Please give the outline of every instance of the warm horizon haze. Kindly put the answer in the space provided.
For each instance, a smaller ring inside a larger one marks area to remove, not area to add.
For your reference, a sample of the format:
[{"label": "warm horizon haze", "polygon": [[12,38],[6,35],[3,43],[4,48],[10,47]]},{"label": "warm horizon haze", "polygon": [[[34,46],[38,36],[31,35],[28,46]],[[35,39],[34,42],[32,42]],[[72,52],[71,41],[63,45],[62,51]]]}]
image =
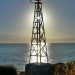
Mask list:
[{"label": "warm horizon haze", "polygon": [[[33,23],[34,9],[34,4],[30,3],[30,0],[0,0],[0,43],[29,43],[31,42],[32,30]],[[43,4],[43,10],[44,24],[47,43],[75,43],[75,0],[42,0]]]}]

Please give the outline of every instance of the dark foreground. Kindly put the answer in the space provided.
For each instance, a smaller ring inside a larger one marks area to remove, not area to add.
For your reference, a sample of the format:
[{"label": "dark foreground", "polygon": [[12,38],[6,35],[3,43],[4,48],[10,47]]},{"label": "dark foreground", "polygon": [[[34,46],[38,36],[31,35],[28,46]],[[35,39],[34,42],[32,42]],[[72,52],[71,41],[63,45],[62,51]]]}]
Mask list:
[{"label": "dark foreground", "polygon": [[[51,64],[52,65],[51,74],[52,75],[75,75],[75,61],[71,60],[73,61],[71,61],[67,63],[63,63]],[[25,75],[27,73],[23,72],[17,72],[16,68],[13,66],[0,66],[0,75]]]}]

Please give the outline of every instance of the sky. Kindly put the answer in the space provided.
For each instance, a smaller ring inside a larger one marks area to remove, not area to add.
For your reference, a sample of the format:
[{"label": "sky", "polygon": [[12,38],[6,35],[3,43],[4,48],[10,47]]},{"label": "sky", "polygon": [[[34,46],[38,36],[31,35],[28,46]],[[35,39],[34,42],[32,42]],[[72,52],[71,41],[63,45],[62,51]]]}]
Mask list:
[{"label": "sky", "polygon": [[[0,43],[29,43],[31,39],[32,33],[33,20],[34,12],[34,4],[30,3],[30,1],[28,0],[0,0]],[[43,10],[44,23],[46,38],[47,42],[52,43],[61,43],[65,42],[65,43],[69,42],[67,43],[73,43],[71,42],[75,43],[75,0],[42,0],[43,4],[42,7],[43,5],[42,12]]]}]

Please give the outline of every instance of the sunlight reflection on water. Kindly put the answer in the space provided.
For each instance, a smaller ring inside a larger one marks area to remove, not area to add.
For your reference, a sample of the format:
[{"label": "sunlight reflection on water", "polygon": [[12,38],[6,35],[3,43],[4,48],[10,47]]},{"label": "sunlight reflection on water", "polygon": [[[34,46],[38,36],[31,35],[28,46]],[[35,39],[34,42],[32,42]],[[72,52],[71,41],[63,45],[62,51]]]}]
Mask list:
[{"label": "sunlight reflection on water", "polygon": [[[0,65],[8,65],[9,64],[13,65],[18,69],[16,70],[20,70],[21,72],[21,70],[24,71],[25,69],[25,65],[29,63],[30,49],[30,44],[28,44],[22,43],[24,44],[0,44]],[[75,44],[73,43],[74,44],[70,43],[71,44],[67,43],[69,44],[65,43],[67,44],[63,43],[64,44],[60,43],[50,43],[52,44],[47,44],[47,48],[48,58],[48,62],[52,64],[54,63],[63,62],[67,62],[73,59],[75,59]],[[42,62],[45,62],[46,61],[44,57],[43,59],[44,61]]]},{"label": "sunlight reflection on water", "polygon": [[41,43],[41,47],[39,43],[39,45],[36,45],[35,42],[33,46],[32,44],[30,51],[31,50],[30,62],[32,63],[36,63],[36,62],[40,63],[40,61],[44,63],[47,63],[47,56],[46,53],[47,55],[46,50],[47,50],[45,44],[46,43]]}]

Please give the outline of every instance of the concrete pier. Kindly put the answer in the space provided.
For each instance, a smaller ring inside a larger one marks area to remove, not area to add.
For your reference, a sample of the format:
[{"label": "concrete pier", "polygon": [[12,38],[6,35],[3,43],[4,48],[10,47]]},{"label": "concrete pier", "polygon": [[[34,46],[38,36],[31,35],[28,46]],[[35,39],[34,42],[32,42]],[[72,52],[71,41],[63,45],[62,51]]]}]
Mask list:
[{"label": "concrete pier", "polygon": [[26,75],[52,75],[52,68],[51,64],[47,63],[43,63],[39,64],[35,63],[29,63],[31,64],[27,64],[25,68],[25,71]]}]

